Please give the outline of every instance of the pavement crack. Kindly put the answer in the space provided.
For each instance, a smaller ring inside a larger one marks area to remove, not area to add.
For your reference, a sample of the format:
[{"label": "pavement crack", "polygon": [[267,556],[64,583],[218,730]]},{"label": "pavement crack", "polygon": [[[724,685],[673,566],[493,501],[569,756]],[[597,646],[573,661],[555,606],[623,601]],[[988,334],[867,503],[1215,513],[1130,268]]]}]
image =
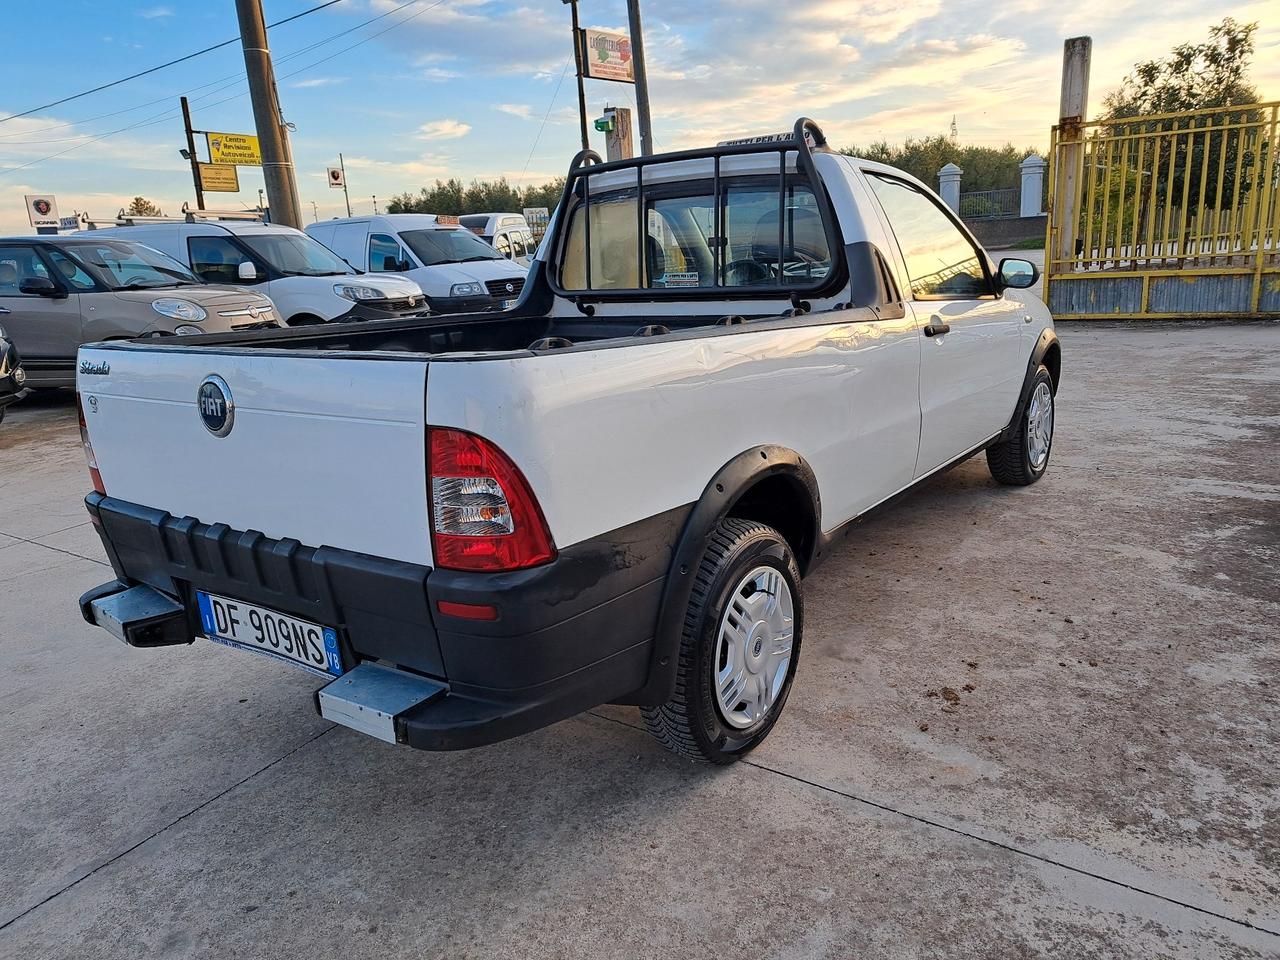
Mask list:
[{"label": "pavement crack", "polygon": [[[1112,885],[1245,928],[1280,938],[1280,931],[1265,927],[1110,877],[997,840],[975,834],[936,820],[916,814],[790,773],[749,759],[741,759],[740,763],[855,802],[882,812],[892,814],[922,825],[928,826],[1078,875]],[[644,733],[644,727],[588,710],[588,715]]]},{"label": "pavement crack", "polygon": [[[85,560],[109,567],[109,563],[98,558],[90,557],[68,550],[46,544],[37,539],[31,539],[7,533],[3,535],[11,538],[17,542],[36,546],[77,558]],[[51,536],[62,531],[56,531],[42,536]],[[5,544],[7,548],[15,544]],[[73,529],[73,526],[64,529]]]},{"label": "pavement crack", "polygon": [[0,931],[4,930],[101,871],[233,791],[239,787],[297,753],[336,728],[337,724],[330,724],[295,747],[198,804],[169,823],[156,830],[148,836],[105,860],[83,874],[24,910],[0,924]]}]

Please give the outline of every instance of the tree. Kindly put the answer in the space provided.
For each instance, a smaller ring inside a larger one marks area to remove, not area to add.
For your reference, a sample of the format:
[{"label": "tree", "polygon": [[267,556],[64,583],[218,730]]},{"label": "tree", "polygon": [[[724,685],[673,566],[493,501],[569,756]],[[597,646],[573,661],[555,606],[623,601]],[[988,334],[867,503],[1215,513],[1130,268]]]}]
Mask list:
[{"label": "tree", "polygon": [[125,211],[125,214],[129,216],[139,216],[154,217],[163,216],[161,209],[158,205],[144,197],[140,196],[135,196]]},{"label": "tree", "polygon": [[467,186],[457,177],[446,180],[437,180],[432,188],[422,187],[417,194],[406,192],[390,198],[387,209],[389,213],[427,213],[456,215],[507,211],[518,212],[527,207],[546,207],[551,210],[559,203],[564,189],[565,178],[558,178],[542,185],[522,188],[511,186],[504,177],[496,181],[474,180]]},{"label": "tree", "polygon": [[1132,74],[1126,76],[1117,90],[1107,95],[1104,101],[1106,119],[1118,119],[1153,114],[1168,113],[1254,103],[1260,97],[1247,78],[1255,48],[1253,38],[1257,28],[1257,23],[1243,24],[1228,16],[1221,23],[1210,28],[1208,40],[1198,44],[1184,43],[1174,47],[1169,56],[1136,63]]},{"label": "tree", "polygon": [[972,145],[962,146],[949,136],[937,135],[920,139],[911,138],[897,146],[882,140],[865,147],[842,147],[841,153],[888,164],[911,174],[926,183],[936,187],[938,171],[948,163],[956,163],[964,172],[963,186],[966,192],[1016,188],[1020,186],[1019,164],[1027,155],[1040,152],[1033,148],[1019,150],[1009,143],[999,148]]},{"label": "tree", "polygon": [[[1104,120],[1117,121],[1096,129],[1094,136],[1125,139],[1143,135],[1151,142],[1144,155],[1136,149],[1109,154],[1110,164],[1096,166],[1101,183],[1088,183],[1090,194],[1099,197],[1099,210],[1105,207],[1126,218],[1137,217],[1140,225],[1152,218],[1163,229],[1186,217],[1188,233],[1200,207],[1214,214],[1246,205],[1265,162],[1265,144],[1260,144],[1253,132],[1263,121],[1260,111],[1229,109],[1258,102],[1259,92],[1248,80],[1257,23],[1242,24],[1228,16],[1210,30],[1205,42],[1178,44],[1166,57],[1137,62],[1118,88],[1104,98]],[[1121,233],[1133,227],[1132,219],[1113,219],[1114,228]],[[1185,114],[1204,110],[1196,115],[1159,120],[1144,120],[1150,115]],[[1099,215],[1091,198],[1087,207],[1096,227]],[[1090,145],[1094,157],[1103,154],[1100,142]],[[1193,229],[1202,229],[1197,218]]]}]

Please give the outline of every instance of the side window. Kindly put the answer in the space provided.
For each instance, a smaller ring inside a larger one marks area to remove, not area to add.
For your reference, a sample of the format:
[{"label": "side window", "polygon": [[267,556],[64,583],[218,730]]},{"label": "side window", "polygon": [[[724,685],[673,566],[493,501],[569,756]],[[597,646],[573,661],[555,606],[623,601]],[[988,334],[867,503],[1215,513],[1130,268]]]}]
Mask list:
[{"label": "side window", "polygon": [[19,290],[22,280],[30,278],[49,278],[49,272],[33,246],[28,245],[0,247],[0,296],[28,296]]},{"label": "side window", "polygon": [[510,236],[512,256],[516,258],[525,257],[528,253],[524,239],[521,234],[513,232]]},{"label": "side window", "polygon": [[401,261],[407,260],[407,256],[403,253],[397,240],[387,234],[371,234],[369,240],[368,271],[373,272],[399,272]]},{"label": "side window", "polygon": [[508,233],[500,233],[494,237],[494,245],[498,252],[507,258],[512,258],[512,247]]},{"label": "side window", "polygon": [[971,299],[993,294],[977,249],[933,200],[915,187],[897,179],[869,173],[867,179],[882,206],[894,233],[905,262],[913,296],[918,299]]},{"label": "side window", "polygon": [[239,279],[238,267],[241,262],[251,259],[226,237],[189,237],[188,246],[192,271],[208,283],[237,284],[246,282]]},{"label": "side window", "polygon": [[77,292],[91,291],[95,289],[95,282],[82,267],[61,251],[55,248],[48,248],[46,251],[55,268],[70,287]]}]

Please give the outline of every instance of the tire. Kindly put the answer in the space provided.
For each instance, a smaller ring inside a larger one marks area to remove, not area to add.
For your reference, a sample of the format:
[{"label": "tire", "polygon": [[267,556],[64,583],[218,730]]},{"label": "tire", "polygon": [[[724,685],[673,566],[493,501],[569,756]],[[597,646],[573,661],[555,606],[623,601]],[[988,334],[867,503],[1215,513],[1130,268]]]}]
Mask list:
[{"label": "tire", "polygon": [[317,316],[309,314],[299,314],[290,318],[286,325],[291,327],[298,326],[305,326],[318,325],[324,323],[323,319]]},{"label": "tire", "polygon": [[986,452],[988,466],[993,477],[1001,484],[1023,486],[1036,482],[1047,470],[1052,445],[1054,422],[1054,391],[1052,377],[1043,364],[1038,367],[1021,400],[1021,413],[1016,429],[1003,441],[988,448]]},{"label": "tire", "polygon": [[[697,571],[682,630],[674,695],[662,706],[640,708],[647,731],[666,748],[689,760],[723,765],[736,761],[765,739],[782,711],[791,688],[801,648],[803,606],[798,565],[788,544],[775,529],[757,522],[731,518],[722,520],[713,531]],[[717,694],[717,674],[726,693]]]}]

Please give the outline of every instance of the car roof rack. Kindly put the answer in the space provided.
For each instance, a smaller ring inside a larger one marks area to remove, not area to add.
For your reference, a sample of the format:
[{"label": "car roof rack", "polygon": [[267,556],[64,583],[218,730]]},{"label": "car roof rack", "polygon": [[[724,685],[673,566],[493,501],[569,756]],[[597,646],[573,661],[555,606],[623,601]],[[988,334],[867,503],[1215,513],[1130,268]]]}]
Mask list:
[{"label": "car roof rack", "polygon": [[128,214],[123,208],[112,218],[93,218],[87,213],[78,214],[79,221],[87,230],[95,230],[101,227],[132,226],[157,223],[192,223],[204,221],[249,221],[265,222],[263,212],[255,210],[230,210],[192,209],[185,202],[182,207],[182,216],[169,216],[159,215],[153,216]]}]

